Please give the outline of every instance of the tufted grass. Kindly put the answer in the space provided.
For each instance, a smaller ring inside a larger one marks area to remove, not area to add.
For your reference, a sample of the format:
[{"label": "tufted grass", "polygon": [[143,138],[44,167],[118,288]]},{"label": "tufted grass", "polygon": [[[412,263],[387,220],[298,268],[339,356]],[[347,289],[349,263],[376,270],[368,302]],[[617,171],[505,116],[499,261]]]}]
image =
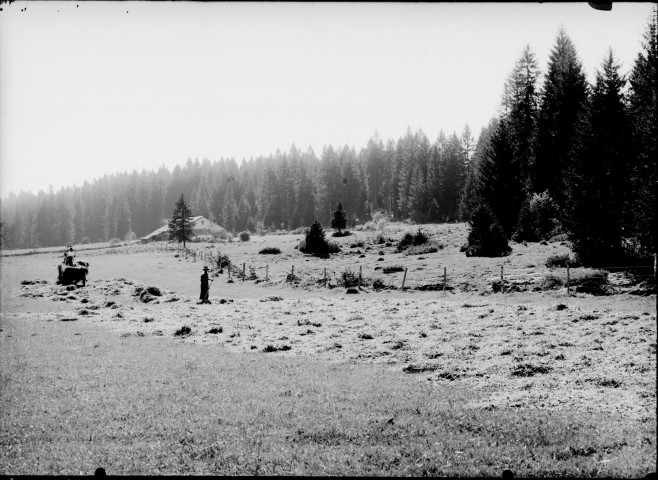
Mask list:
[{"label": "tufted grass", "polygon": [[464,400],[480,394],[446,383],[444,389],[416,380],[413,376],[378,365],[333,362],[320,358],[283,358],[277,353],[230,353],[216,345],[200,345],[146,336],[110,337],[85,318],[76,322],[20,321],[4,315],[0,328],[0,474],[49,474],[68,475],[91,474],[100,465],[110,474],[223,474],[499,476],[508,467],[519,476],[587,476],[640,477],[655,469],[655,421],[638,425],[616,416],[552,410],[515,408],[462,408]]}]

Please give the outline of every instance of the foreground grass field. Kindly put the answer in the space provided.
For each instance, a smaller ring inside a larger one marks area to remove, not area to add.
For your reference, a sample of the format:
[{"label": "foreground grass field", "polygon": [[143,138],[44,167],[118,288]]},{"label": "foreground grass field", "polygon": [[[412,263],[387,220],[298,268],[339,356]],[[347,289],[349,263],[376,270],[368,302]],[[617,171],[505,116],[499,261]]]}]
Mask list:
[{"label": "foreground grass field", "polygon": [[266,356],[261,354],[234,354],[217,347],[165,342],[160,339],[110,336],[90,322],[3,322],[2,393],[0,402],[2,474],[90,474],[100,465],[111,474],[156,474],[187,473],[204,474],[403,475],[499,476],[504,468],[512,468],[519,475],[640,476],[655,467],[655,425],[630,422],[622,415],[585,414],[545,409],[487,409],[463,407],[473,397],[487,394],[453,387],[440,389],[378,366]]},{"label": "foreground grass field", "polygon": [[[640,477],[656,469],[656,337],[655,296],[617,295],[609,297],[567,296],[562,290],[496,294],[486,287],[503,261],[511,268],[527,268],[529,276],[542,276],[545,258],[566,246],[518,246],[508,259],[467,259],[458,252],[461,226],[436,226],[447,246],[439,252],[410,257],[386,247],[367,250],[369,238],[360,232],[363,243],[330,260],[317,262],[293,249],[300,236],[255,237],[253,242],[214,245],[237,262],[264,262],[257,252],[266,245],[278,246],[283,254],[268,259],[274,279],[228,283],[225,275],[217,277],[210,291],[213,305],[195,306],[201,264],[165,253],[124,250],[125,254],[90,253],[90,282],[86,288],[70,290],[53,285],[57,252],[3,259],[0,330],[0,474],[90,474],[100,465],[110,474],[242,474],[498,476],[508,467],[519,476],[595,476]],[[433,283],[442,272],[433,266],[452,263],[461,288],[446,292],[360,290],[360,295],[345,295],[345,288],[326,289],[309,280],[290,285],[281,274],[296,264],[295,274],[318,278],[324,268],[375,271],[375,265],[406,263],[414,283]],[[158,286],[164,295],[146,304],[133,294],[137,286]],[[44,279],[47,283],[20,285],[23,279]]]}]

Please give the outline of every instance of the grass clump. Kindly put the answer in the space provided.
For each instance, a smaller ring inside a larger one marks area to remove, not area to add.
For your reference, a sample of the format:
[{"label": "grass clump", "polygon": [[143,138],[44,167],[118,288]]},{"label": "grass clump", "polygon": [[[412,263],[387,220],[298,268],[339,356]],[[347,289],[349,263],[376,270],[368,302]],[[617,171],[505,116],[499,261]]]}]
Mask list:
[{"label": "grass clump", "polygon": [[521,377],[529,377],[533,376],[537,374],[544,374],[548,373],[553,369],[549,366],[545,365],[535,365],[528,363],[524,363],[515,366],[512,370],[511,375]]},{"label": "grass clump", "polygon": [[281,250],[277,247],[267,247],[262,249],[257,253],[262,254],[280,254],[281,252]]},{"label": "grass clump", "polygon": [[174,333],[174,336],[185,336],[190,335],[192,331],[190,327],[185,325],[184,325]]}]

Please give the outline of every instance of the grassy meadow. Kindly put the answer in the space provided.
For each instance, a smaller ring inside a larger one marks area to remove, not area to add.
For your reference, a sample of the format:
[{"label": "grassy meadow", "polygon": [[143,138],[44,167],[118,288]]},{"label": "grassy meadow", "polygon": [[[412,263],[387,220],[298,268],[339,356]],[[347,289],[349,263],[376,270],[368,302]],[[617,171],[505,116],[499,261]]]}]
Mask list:
[{"label": "grassy meadow", "polygon": [[[294,249],[303,235],[254,235],[246,242],[190,245],[205,254],[194,259],[138,245],[78,253],[78,258],[91,262],[87,287],[74,290],[55,285],[59,251],[2,258],[2,295],[0,327],[0,474],[91,474],[100,465],[110,474],[388,475],[499,476],[505,468],[520,476],[639,477],[656,470],[656,329],[655,296],[632,295],[633,283],[619,273],[610,277],[621,293],[602,297],[579,292],[568,297],[563,286],[546,287],[545,276],[562,274],[545,266],[548,256],[569,253],[568,245],[562,243],[515,245],[511,256],[497,259],[467,258],[458,250],[466,237],[466,226],[455,225],[424,226],[438,250],[410,256],[394,248],[401,235],[418,227],[392,224],[384,231],[364,231],[336,239],[344,251],[327,260],[306,256]],[[256,279],[244,280],[219,273],[210,288],[211,305],[197,305],[201,268],[218,250],[240,268],[254,268]],[[345,271],[358,272],[361,266],[363,283],[354,296],[340,283]],[[144,303],[135,291],[148,285],[160,288],[162,295]],[[508,293],[493,293],[502,265],[509,279]],[[406,290],[400,289],[404,272],[383,273],[384,267],[407,267]],[[281,255],[259,255],[264,247],[279,247]],[[43,280],[48,283],[20,284],[25,280]],[[374,289],[376,278],[388,288]],[[448,289],[441,289],[445,269]],[[287,282],[293,266],[296,279]],[[325,268],[330,288],[323,285]]]}]

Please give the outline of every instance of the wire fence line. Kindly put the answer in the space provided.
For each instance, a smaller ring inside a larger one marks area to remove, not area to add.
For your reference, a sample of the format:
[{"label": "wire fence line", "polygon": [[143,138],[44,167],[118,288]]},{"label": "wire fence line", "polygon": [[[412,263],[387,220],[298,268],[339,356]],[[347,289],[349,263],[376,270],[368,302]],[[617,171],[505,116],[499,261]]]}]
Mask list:
[{"label": "wire fence line", "polygon": [[[211,267],[217,276],[221,270],[230,280],[298,284],[303,283],[321,285],[328,287],[343,286],[405,289],[412,288],[408,285],[414,280],[406,267],[398,266],[389,271],[382,267],[368,268],[361,266],[354,266],[357,271],[348,268],[341,271],[325,267],[308,267],[292,264],[290,269],[272,269],[269,263],[232,262],[217,249],[210,247],[198,248],[167,242],[135,244],[108,249],[95,254],[126,255],[141,253],[173,253],[178,257],[191,262],[201,262]],[[576,287],[582,290],[599,286],[612,275],[625,274],[639,281],[650,281],[656,279],[656,261],[653,265],[606,266],[591,268],[569,266],[530,271],[526,269],[511,268],[500,265],[500,273],[488,276],[485,280],[495,292],[519,291],[519,285],[547,282],[566,287],[569,296]],[[426,283],[414,287],[420,289],[451,290],[459,280],[463,281],[465,272],[452,266],[439,266],[436,274],[422,280]],[[394,285],[383,282],[379,275],[402,274],[402,280],[398,278]],[[606,285],[613,290],[621,290],[613,285]],[[490,266],[485,268],[497,268]]]}]

